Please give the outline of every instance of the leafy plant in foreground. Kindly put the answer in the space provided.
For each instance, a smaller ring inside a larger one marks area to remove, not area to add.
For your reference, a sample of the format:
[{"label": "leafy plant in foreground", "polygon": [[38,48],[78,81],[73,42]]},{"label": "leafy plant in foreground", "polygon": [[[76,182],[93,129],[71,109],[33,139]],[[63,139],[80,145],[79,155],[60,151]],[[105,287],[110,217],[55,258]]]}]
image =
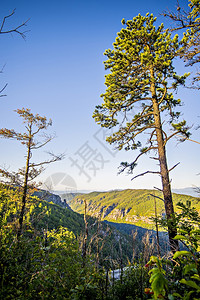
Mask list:
[{"label": "leafy plant in foreground", "polygon": [[161,297],[164,299],[178,299],[190,300],[189,299],[200,299],[200,252],[199,254],[200,246],[200,217],[194,207],[191,207],[191,202],[188,201],[186,204],[180,203],[178,205],[181,212],[175,218],[178,225],[178,233],[174,239],[181,242],[184,245],[185,249],[181,251],[176,251],[171,260],[160,260],[156,257],[152,257],[146,266],[153,266],[153,269],[149,271],[151,287],[154,294],[153,295],[154,299]]}]

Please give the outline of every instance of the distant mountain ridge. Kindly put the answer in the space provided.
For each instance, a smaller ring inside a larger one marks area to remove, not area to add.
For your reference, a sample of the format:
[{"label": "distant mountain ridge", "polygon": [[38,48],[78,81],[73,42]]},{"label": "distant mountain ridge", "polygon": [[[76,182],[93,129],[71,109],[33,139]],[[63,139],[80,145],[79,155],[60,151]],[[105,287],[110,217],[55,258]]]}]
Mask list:
[{"label": "distant mountain ridge", "polygon": [[[112,189],[110,190],[77,190],[73,192],[67,192],[63,190],[57,191],[51,191],[51,193],[61,196],[62,199],[63,195],[78,194],[87,194],[91,193],[95,191],[96,192],[105,192],[118,191],[122,191],[125,189]],[[175,193],[180,194],[187,195],[195,197],[199,197],[200,195],[200,187],[186,187],[184,188],[176,188],[172,189],[172,192]],[[199,192],[197,191],[198,189],[199,191]],[[67,197],[68,199],[68,196]]]},{"label": "distant mountain ridge", "polygon": [[185,187],[187,188],[174,189],[172,190],[173,192],[174,193],[188,195],[195,197],[200,197],[200,195],[198,191],[197,192],[197,188],[200,192],[200,187]]}]

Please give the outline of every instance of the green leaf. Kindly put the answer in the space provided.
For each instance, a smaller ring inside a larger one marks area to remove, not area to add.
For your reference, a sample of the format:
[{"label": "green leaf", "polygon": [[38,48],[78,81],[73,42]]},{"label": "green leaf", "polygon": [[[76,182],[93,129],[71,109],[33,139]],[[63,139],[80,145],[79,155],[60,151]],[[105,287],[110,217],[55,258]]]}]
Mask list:
[{"label": "green leaf", "polygon": [[188,239],[184,236],[182,235],[177,235],[173,238],[176,240],[183,240],[181,239],[186,240]]},{"label": "green leaf", "polygon": [[184,298],[178,293],[173,293],[173,296],[178,297],[180,297],[182,299]]},{"label": "green leaf", "polygon": [[168,288],[167,281],[164,276],[161,272],[158,272],[152,276],[151,276],[150,280],[151,284],[152,291],[153,289],[155,299],[157,299],[157,296],[160,294],[165,295],[166,292],[165,289]]},{"label": "green leaf", "polygon": [[194,275],[190,277],[197,280],[200,281],[200,276],[197,274],[194,274]]},{"label": "green leaf", "polygon": [[193,288],[197,289],[197,292],[200,292],[200,286],[198,286],[195,282],[190,280],[186,281],[185,279],[181,279],[180,282],[181,283],[185,284]]},{"label": "green leaf", "polygon": [[198,234],[196,233],[200,234],[200,229],[193,229],[195,230],[191,230],[190,233],[193,233]]},{"label": "green leaf", "polygon": [[191,264],[189,264],[184,267],[184,275],[185,275],[191,271],[194,271],[192,272],[197,273],[196,265],[193,263]]},{"label": "green leaf", "polygon": [[173,259],[175,259],[181,256],[192,256],[192,254],[188,251],[178,251],[174,254]]},{"label": "green leaf", "polygon": [[174,300],[175,299],[173,295],[169,294],[168,297],[169,300]]},{"label": "green leaf", "polygon": [[183,234],[187,234],[189,233],[185,230],[181,229],[179,229],[179,232]]}]

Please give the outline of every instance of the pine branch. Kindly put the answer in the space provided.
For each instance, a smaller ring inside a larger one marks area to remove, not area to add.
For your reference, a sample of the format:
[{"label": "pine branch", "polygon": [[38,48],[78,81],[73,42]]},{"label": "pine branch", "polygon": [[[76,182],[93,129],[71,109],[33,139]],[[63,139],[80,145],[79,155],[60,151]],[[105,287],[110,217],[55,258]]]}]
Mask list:
[{"label": "pine branch", "polygon": [[63,159],[64,159],[64,154],[62,154],[56,155],[50,152],[47,153],[52,156],[52,159],[47,160],[39,163],[32,163],[30,164],[30,168],[33,168],[49,164],[54,162],[59,161]]}]

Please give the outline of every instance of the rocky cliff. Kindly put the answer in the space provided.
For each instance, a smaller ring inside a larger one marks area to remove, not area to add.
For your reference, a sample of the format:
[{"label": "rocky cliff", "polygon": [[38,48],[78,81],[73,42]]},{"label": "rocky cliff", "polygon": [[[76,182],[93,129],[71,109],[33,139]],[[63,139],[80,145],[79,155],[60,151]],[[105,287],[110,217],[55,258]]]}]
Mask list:
[{"label": "rocky cliff", "polygon": [[62,207],[62,208],[66,208],[71,210],[70,206],[68,204],[64,198],[63,202],[61,198],[59,195],[53,194],[47,191],[43,190],[39,190],[39,191],[34,192],[34,196],[36,196],[41,199],[49,202],[53,202],[53,203],[58,205]]}]

